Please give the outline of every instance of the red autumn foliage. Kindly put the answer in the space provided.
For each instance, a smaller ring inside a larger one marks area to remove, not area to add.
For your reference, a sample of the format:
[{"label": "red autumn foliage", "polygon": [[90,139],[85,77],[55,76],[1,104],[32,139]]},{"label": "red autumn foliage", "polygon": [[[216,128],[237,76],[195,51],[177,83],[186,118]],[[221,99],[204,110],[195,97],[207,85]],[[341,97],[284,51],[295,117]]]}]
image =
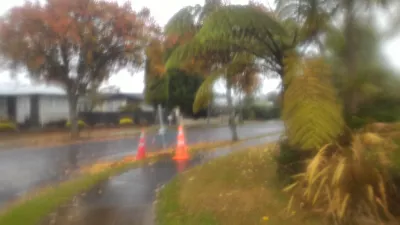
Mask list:
[{"label": "red autumn foliage", "polygon": [[36,2],[27,2],[22,6],[12,8],[0,21],[0,53],[15,69],[20,68],[28,70],[30,75],[37,79],[57,83],[65,88],[69,97],[71,110],[76,109],[77,96],[85,93],[87,88],[94,82],[98,83],[108,78],[111,72],[127,67],[135,69],[141,67],[144,62],[144,50],[151,36],[159,29],[151,18],[149,10],[145,9],[139,12],[135,12],[129,3],[121,4],[104,0],[47,0],[43,4]]},{"label": "red autumn foliage", "polygon": [[145,9],[139,13],[135,12],[129,4],[120,5],[115,2],[87,0],[47,0],[45,4],[27,2],[23,6],[12,8],[0,22],[1,26],[0,31],[0,53],[12,62],[26,68],[38,76],[47,80],[59,80],[58,77],[62,76],[66,79],[77,77],[87,80],[97,69],[118,69],[127,66],[139,67],[143,62],[142,53],[148,41],[149,35],[157,29],[150,17],[148,9]]},{"label": "red autumn foliage", "polygon": [[147,64],[147,68],[146,73],[153,76],[161,76],[165,74],[165,70],[164,59],[165,50],[163,42],[160,38],[155,38],[150,41],[150,43],[146,49]]}]

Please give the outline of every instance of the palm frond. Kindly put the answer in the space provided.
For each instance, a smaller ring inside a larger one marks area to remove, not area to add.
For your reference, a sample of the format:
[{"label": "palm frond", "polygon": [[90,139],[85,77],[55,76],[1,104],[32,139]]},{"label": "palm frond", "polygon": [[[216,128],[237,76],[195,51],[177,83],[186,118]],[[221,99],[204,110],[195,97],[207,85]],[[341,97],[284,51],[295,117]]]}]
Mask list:
[{"label": "palm frond", "polygon": [[238,41],[242,41],[242,43],[249,42],[258,46],[264,45],[270,50],[276,51],[281,48],[279,39],[282,37],[287,36],[287,32],[275,18],[273,14],[248,5],[247,6],[239,5],[231,5],[222,7],[209,15],[205,21],[202,28],[196,36],[202,41],[219,40],[227,41],[233,44]]},{"label": "palm frond", "polygon": [[315,149],[320,147],[335,140],[342,131],[344,127],[344,122],[342,114],[342,108],[338,101],[333,85],[331,83],[330,70],[322,58],[306,59],[297,58],[297,56],[290,56],[285,63],[285,78],[284,82],[287,88],[284,94],[282,117],[286,125],[288,138],[292,145],[299,146],[304,149]]},{"label": "palm frond", "polygon": [[173,51],[168,60],[167,64],[167,68],[173,65],[175,66],[184,63],[181,61],[187,61],[199,59],[220,63],[226,63],[231,61],[235,54],[249,53],[260,59],[265,60],[265,65],[268,65],[268,69],[272,70],[276,72],[281,71],[281,66],[278,65],[280,54],[288,43],[292,43],[292,39],[288,42],[284,40],[287,33],[278,21],[276,21],[273,15],[264,10],[259,10],[252,6],[240,6],[231,5],[219,7],[207,16],[202,27],[191,40],[182,44]]},{"label": "palm frond", "polygon": [[[247,31],[250,33],[253,33],[250,31],[256,31],[261,34],[261,33],[270,34],[272,33],[276,35],[285,35],[286,31],[280,24],[276,19],[273,14],[247,5],[230,5],[228,6],[222,7],[213,13],[206,19],[200,32],[202,36],[203,35],[207,35],[207,37],[216,37],[231,36],[233,31]],[[242,35],[246,35],[243,32]]]},{"label": "palm frond", "polygon": [[236,52],[232,51],[232,47],[229,42],[221,41],[202,41],[195,37],[191,40],[181,45],[174,50],[168,59],[166,64],[166,68],[171,68],[176,67],[190,61],[202,60],[210,62],[210,64],[219,64],[230,63],[235,56]]},{"label": "palm frond", "polygon": [[259,74],[261,70],[260,66],[258,65],[254,56],[246,53],[239,53],[234,56],[232,61],[227,68],[227,74],[231,75],[230,79],[237,89],[246,93],[250,93],[257,89],[260,83],[260,79]]},{"label": "palm frond", "polygon": [[200,4],[195,6],[188,6],[183,8],[179,11],[173,16],[171,18],[167,23],[164,28],[164,30],[165,34],[170,35],[176,35],[178,36],[183,35],[186,33],[192,33],[197,32],[198,27],[196,21],[197,23],[196,18],[200,12],[201,8]]},{"label": "palm frond", "polygon": [[212,88],[215,81],[217,79],[221,76],[221,71],[217,70],[219,71],[216,71],[205,79],[199,88],[196,93],[195,99],[193,103],[193,112],[196,113],[202,109],[206,108],[211,102],[213,97],[213,92]]}]

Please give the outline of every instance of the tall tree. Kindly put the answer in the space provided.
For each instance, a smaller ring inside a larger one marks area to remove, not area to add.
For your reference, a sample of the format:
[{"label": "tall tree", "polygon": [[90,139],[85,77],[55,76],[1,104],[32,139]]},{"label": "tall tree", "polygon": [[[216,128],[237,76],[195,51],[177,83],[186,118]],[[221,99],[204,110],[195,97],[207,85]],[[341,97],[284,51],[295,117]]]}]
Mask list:
[{"label": "tall tree", "polygon": [[[314,0],[294,1],[280,0],[276,0],[278,14],[283,18],[288,18],[296,21],[299,25],[304,40],[307,41],[317,40],[321,47],[322,37],[338,28],[343,36],[343,46],[340,60],[344,68],[347,72],[340,78],[346,81],[349,87],[346,91],[345,104],[345,109],[349,116],[355,115],[361,102],[357,92],[356,86],[360,76],[359,69],[365,65],[365,62],[360,62],[359,59],[364,50],[360,41],[359,43],[359,20],[370,20],[373,15],[370,10],[375,10],[381,6],[398,7],[398,1],[386,0],[324,0],[322,1]],[[338,25],[333,26],[333,21],[339,21]],[[342,15],[342,20],[338,19]]]},{"label": "tall tree", "polygon": [[172,69],[167,71],[168,86],[169,94],[167,102],[167,106],[171,109],[177,106],[179,107],[181,112],[187,115],[195,116],[199,112],[194,112],[192,109],[193,103],[195,100],[196,93],[198,89],[202,83],[204,79],[202,76],[194,74],[189,74],[183,70],[177,69]]},{"label": "tall tree", "polygon": [[145,52],[146,56],[145,68],[144,75],[145,90],[144,91],[145,96],[145,100],[155,106],[159,104],[165,105],[168,98],[168,80],[165,76],[164,62],[163,60],[165,53],[165,49],[163,43],[163,41],[160,37],[160,35],[158,35],[152,39],[147,47]]},{"label": "tall tree", "polygon": [[[179,66],[182,61],[204,62],[205,67],[204,74],[209,75],[202,85],[199,89],[194,106],[194,110],[200,109],[205,107],[210,103],[211,87],[216,78],[221,77],[226,79],[227,100],[230,110],[230,117],[229,122],[232,133],[232,139],[238,139],[234,120],[235,116],[235,112],[232,104],[232,90],[239,84],[246,89],[251,90],[257,73],[260,69],[260,64],[255,62],[255,56],[265,60],[264,67],[271,69],[279,74],[283,74],[283,62],[284,50],[278,41],[275,40],[276,34],[285,33],[278,22],[269,14],[263,9],[261,9],[257,6],[230,6],[219,5],[211,10],[203,20],[199,22],[196,18],[197,13],[207,7],[187,7],[178,12],[171,20],[166,29],[167,34],[174,34],[179,37],[187,37],[186,33],[191,33],[191,36],[176,49],[169,58],[167,67]],[[239,78],[243,78],[250,82],[237,82]],[[261,23],[252,23],[258,19]],[[260,31],[260,34],[254,32]],[[274,30],[273,34],[270,32]]]},{"label": "tall tree", "polygon": [[[241,77],[249,83],[246,87],[249,91],[253,80],[249,79],[257,69],[253,59],[244,54],[237,54],[232,51],[231,46],[213,41],[212,43],[204,43],[199,39],[195,38],[204,27],[210,16],[221,8],[225,7],[222,1],[218,0],[207,0],[203,6],[186,7],[182,9],[173,16],[165,28],[166,35],[174,40],[175,48],[171,50],[171,55],[168,56],[167,68],[182,67],[182,63],[191,63],[197,65],[196,69],[202,74],[207,76],[197,93],[193,107],[193,112],[206,108],[210,105],[212,96],[212,85],[217,78],[222,77],[226,79],[227,100],[230,111],[230,117],[229,122],[232,134],[232,140],[238,140],[235,121],[235,113],[232,100],[232,90],[242,83],[237,82]],[[231,64],[234,60],[237,64],[235,65]]]},{"label": "tall tree", "polygon": [[148,35],[156,29],[149,15],[149,10],[145,9],[139,12],[134,12],[129,2],[122,5],[113,2],[89,0],[47,0],[44,4],[27,2],[23,6],[13,8],[1,19],[0,42],[0,52],[5,59],[9,60],[12,69],[20,69],[27,70],[31,77],[38,80],[62,85],[67,92],[70,110],[71,132],[74,136],[78,136],[77,115],[77,101],[79,96],[85,94],[92,83],[100,83],[109,77],[111,73],[127,66],[134,69],[141,67],[143,63],[143,51],[148,41]]}]

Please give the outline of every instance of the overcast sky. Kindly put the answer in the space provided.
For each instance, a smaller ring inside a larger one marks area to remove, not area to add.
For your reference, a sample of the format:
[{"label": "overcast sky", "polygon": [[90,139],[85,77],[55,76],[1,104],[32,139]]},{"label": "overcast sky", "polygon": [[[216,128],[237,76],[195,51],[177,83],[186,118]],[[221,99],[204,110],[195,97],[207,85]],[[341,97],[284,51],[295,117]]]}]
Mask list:
[{"label": "overcast sky", "polygon": [[[171,1],[165,0],[136,0],[132,2],[134,8],[138,10],[145,6],[150,9],[152,15],[159,24],[163,26],[167,23],[170,17],[183,7],[188,5],[203,4],[204,0],[175,0]],[[138,93],[142,92],[144,87],[143,80],[143,72],[136,74],[131,74],[126,71],[122,71],[118,74],[116,74],[106,83],[109,85],[116,85],[124,92],[133,92]],[[382,50],[389,63],[399,71],[400,71],[400,34],[398,37],[391,40],[384,44]],[[0,73],[0,92],[5,92],[18,86],[29,83],[28,79],[21,75],[16,79],[10,79],[8,70]],[[8,10],[14,6],[22,5],[25,0],[0,0],[0,14],[4,14]],[[269,79],[263,82],[263,92],[265,93],[270,91],[276,89],[279,84],[278,80]],[[24,85],[23,89],[39,88],[45,91],[52,91],[55,89],[40,86]],[[246,4],[249,0],[231,0],[231,4]],[[263,2],[267,2],[269,0],[263,0]]]}]

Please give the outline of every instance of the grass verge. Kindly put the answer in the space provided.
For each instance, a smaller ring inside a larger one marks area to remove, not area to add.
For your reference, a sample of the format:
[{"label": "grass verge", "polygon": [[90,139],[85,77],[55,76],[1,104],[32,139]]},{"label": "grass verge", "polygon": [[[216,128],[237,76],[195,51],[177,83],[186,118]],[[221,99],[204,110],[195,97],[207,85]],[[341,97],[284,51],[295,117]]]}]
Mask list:
[{"label": "grass verge", "polygon": [[144,162],[133,162],[131,163],[125,163],[103,171],[96,174],[90,174],[84,175],[76,179],[65,182],[56,187],[49,187],[42,190],[35,195],[21,201],[19,201],[12,205],[0,215],[0,225],[33,225],[37,224],[47,215],[60,205],[66,203],[77,194],[88,190],[98,183],[114,175],[139,165]]},{"label": "grass verge", "polygon": [[289,198],[281,191],[282,187],[276,176],[276,165],[271,151],[272,145],[268,144],[255,147],[245,151],[241,151],[194,168],[179,176],[169,183],[159,192],[156,208],[156,225],[163,225],[247,225],[265,224],[280,225],[285,224],[292,225],[320,225],[321,221],[317,219],[312,215],[299,209],[287,212],[286,208]]},{"label": "grass verge", "polygon": [[[102,166],[85,170],[78,178],[64,182],[54,187],[45,188],[34,194],[29,195],[29,197],[17,201],[10,205],[4,212],[0,213],[0,225],[35,225],[37,224],[50,213],[57,209],[61,205],[69,202],[76,195],[89,190],[99,183],[113,176],[123,172],[129,169],[135,168],[147,163],[150,163],[164,157],[170,157],[173,152],[170,149],[153,155],[142,161],[134,161],[126,160],[118,162],[113,162],[109,164],[103,162]],[[204,143],[199,143],[190,147],[191,153],[204,150],[209,150],[239,143],[241,142],[221,141],[220,142]],[[266,134],[250,138],[251,139],[267,136]]]}]

